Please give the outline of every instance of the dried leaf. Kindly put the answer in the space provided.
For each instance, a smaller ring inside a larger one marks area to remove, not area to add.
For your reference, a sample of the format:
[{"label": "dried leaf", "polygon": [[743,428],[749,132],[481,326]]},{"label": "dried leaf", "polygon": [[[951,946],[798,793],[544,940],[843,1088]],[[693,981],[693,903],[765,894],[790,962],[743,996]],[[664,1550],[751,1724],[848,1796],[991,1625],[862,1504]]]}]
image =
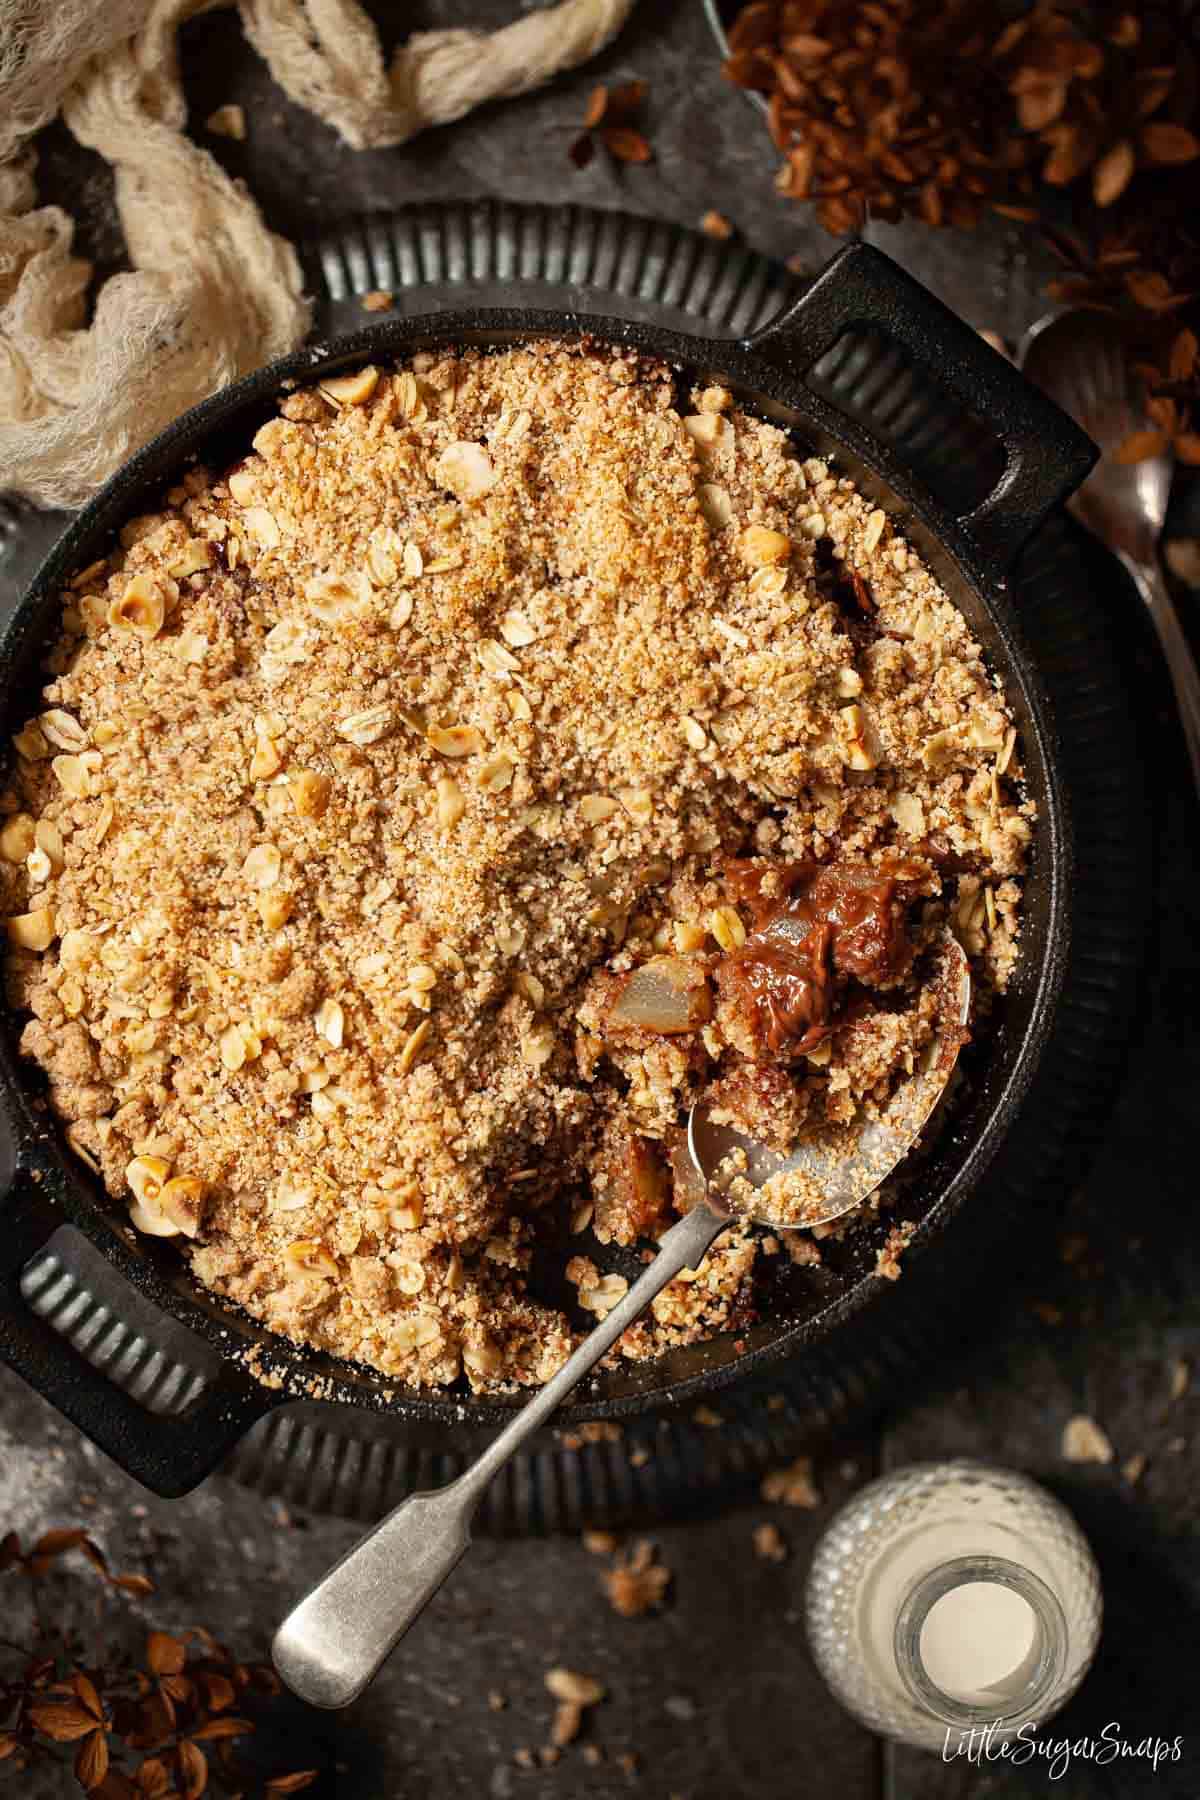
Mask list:
[{"label": "dried leaf", "polygon": [[608,88],[602,84],[592,89],[584,116],[582,128],[585,133],[594,130],[604,118],[609,102]]},{"label": "dried leaf", "polygon": [[168,1792],[172,1784],[165,1762],[160,1757],[152,1757],[143,1761],[137,1773],[137,1782],[140,1793],[150,1800],[154,1800]]},{"label": "dried leaf", "polygon": [[1164,122],[1153,122],[1145,125],[1140,133],[1142,151],[1152,165],[1180,165],[1194,160],[1200,153],[1200,141],[1193,132],[1180,125]]},{"label": "dried leaf", "polygon": [[214,1712],[220,1712],[233,1705],[236,1699],[236,1692],[231,1682],[222,1674],[202,1672],[199,1677],[209,1709]]},{"label": "dried leaf", "polygon": [[590,134],[586,133],[576,139],[569,148],[568,154],[572,162],[577,168],[582,169],[588,166],[594,158],[595,150],[594,140]]},{"label": "dried leaf", "polygon": [[1125,275],[1125,288],[1137,305],[1153,312],[1167,311],[1184,303],[1190,296],[1174,293],[1165,276],[1158,272],[1137,271]]},{"label": "dried leaf", "polygon": [[226,1715],[211,1720],[192,1731],[191,1736],[196,1741],[220,1740],[246,1735],[254,1730],[254,1725],[249,1719],[231,1715]]},{"label": "dried leaf", "polygon": [[176,1751],[179,1789],[184,1800],[197,1800],[205,1793],[208,1782],[208,1764],[204,1753],[191,1741],[184,1739],[179,1742]]},{"label": "dried leaf", "polygon": [[140,1792],[131,1779],[123,1773],[110,1767],[108,1774],[98,1788],[93,1791],[97,1800],[141,1800]]},{"label": "dried leaf", "polygon": [[1171,380],[1181,382],[1189,380],[1195,372],[1200,344],[1195,333],[1190,328],[1184,328],[1176,336],[1171,345],[1169,361],[1169,376]]},{"label": "dried leaf", "polygon": [[270,1780],[267,1784],[267,1795],[279,1796],[297,1793],[310,1786],[318,1779],[319,1771],[314,1768]]},{"label": "dried leaf", "polygon": [[645,164],[651,160],[652,153],[650,145],[642,134],[631,128],[618,126],[605,128],[600,134],[601,140],[610,153],[620,162],[630,164]]},{"label": "dried leaf", "polygon": [[1113,461],[1125,467],[1164,453],[1167,447],[1167,438],[1163,432],[1149,429],[1141,429],[1130,434],[1113,454]]},{"label": "dried leaf", "polygon": [[146,1661],[148,1669],[157,1676],[180,1674],[185,1665],[186,1647],[182,1641],[164,1632],[150,1632],[147,1642]]},{"label": "dried leaf", "polygon": [[90,1711],[97,1722],[102,1722],[104,1718],[104,1709],[97,1689],[88,1676],[80,1670],[71,1676],[71,1686],[76,1696],[86,1709]]},{"label": "dried leaf", "polygon": [[1136,156],[1133,146],[1126,140],[1122,140],[1097,162],[1093,171],[1093,196],[1097,205],[1102,208],[1112,205],[1125,190],[1136,168]]},{"label": "dried leaf", "polygon": [[39,1538],[32,1547],[30,1554],[34,1556],[54,1557],[70,1549],[78,1547],[86,1540],[86,1533],[77,1527],[49,1531]]},{"label": "dried leaf", "polygon": [[1200,433],[1189,431],[1178,434],[1174,442],[1174,450],[1179,460],[1189,466],[1200,466]]},{"label": "dried leaf", "polygon": [[156,1591],[154,1584],[148,1577],[138,1574],[124,1574],[113,1578],[113,1585],[123,1591],[134,1595],[145,1596],[152,1594]]},{"label": "dried leaf", "polygon": [[88,1792],[92,1792],[104,1782],[109,1770],[109,1750],[106,1734],[100,1730],[95,1730],[80,1743],[74,1761],[74,1773],[81,1786]]},{"label": "dried leaf", "polygon": [[25,1715],[36,1729],[55,1742],[72,1742],[93,1731],[96,1725],[95,1717],[84,1707],[72,1700],[58,1700],[46,1698],[30,1704]]},{"label": "dried leaf", "polygon": [[4,1761],[16,1751],[19,1746],[19,1740],[12,1732],[0,1732],[0,1761]]}]

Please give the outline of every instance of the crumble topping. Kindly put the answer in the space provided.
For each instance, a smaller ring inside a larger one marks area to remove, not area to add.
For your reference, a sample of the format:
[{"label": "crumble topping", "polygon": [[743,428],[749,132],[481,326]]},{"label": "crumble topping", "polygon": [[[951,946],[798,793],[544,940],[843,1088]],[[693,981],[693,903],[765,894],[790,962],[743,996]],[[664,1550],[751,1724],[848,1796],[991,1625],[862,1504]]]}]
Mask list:
[{"label": "crumble topping", "polygon": [[[566,1314],[525,1287],[538,1231],[589,1232],[566,1267],[585,1312],[603,1317],[628,1286],[593,1260],[603,1245],[653,1238],[695,1194],[678,1121],[705,1084],[728,1120],[783,1147],[811,1113],[846,1121],[913,1067],[933,1029],[922,949],[947,921],[971,956],[977,990],[1003,987],[1015,959],[1021,870],[1031,832],[1010,713],[963,619],[879,509],[716,386],[679,396],[672,370],[605,347],[541,344],[367,368],[288,395],[234,468],[192,472],[71,585],[39,712],[17,735],[0,836],[10,1000],[29,1014],[21,1048],[43,1067],[70,1142],[145,1231],[178,1238],[199,1278],[275,1329],[416,1384],[510,1385],[547,1379],[578,1338]],[[630,1358],[746,1323],[762,1239],[736,1226],[621,1341]],[[813,1236],[791,1233],[788,1252],[812,1261]]]}]

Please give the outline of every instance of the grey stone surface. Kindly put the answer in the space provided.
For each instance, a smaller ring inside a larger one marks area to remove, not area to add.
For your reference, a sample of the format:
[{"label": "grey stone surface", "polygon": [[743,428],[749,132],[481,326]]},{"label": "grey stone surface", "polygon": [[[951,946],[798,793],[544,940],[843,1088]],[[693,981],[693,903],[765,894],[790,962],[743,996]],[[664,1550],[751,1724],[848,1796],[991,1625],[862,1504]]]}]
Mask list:
[{"label": "grey stone surface", "polygon": [[[1000,1325],[918,1393],[900,1395],[880,1433],[829,1458],[819,1512],[769,1510],[750,1497],[718,1514],[669,1523],[654,1534],[675,1576],[671,1605],[658,1618],[623,1622],[600,1599],[597,1562],[573,1541],[481,1543],[364,1702],[337,1722],[282,1704],[268,1729],[330,1771],[319,1792],[355,1800],[511,1795],[702,1800],[958,1800],[1037,1795],[1191,1798],[1200,1793],[1200,1536],[1200,1384],[1168,1403],[1168,1359],[1200,1360],[1193,1124],[1200,1063],[1200,917],[1194,883],[1196,820],[1157,662],[1131,626],[1130,675],[1164,714],[1146,771],[1148,804],[1162,804],[1156,979],[1124,1094],[1091,1172],[1064,1201],[1063,1235],[1012,1249],[1029,1267]],[[1038,1474],[1075,1509],[1101,1555],[1110,1611],[1099,1663],[1061,1725],[1074,1738],[1119,1720],[1127,1736],[1188,1737],[1184,1762],[1151,1774],[1143,1761],[1100,1768],[1080,1760],[1054,1782],[1043,1767],[975,1769],[880,1747],[833,1707],[810,1669],[797,1614],[807,1556],[832,1504],[877,1466],[964,1450]],[[407,201],[483,195],[617,207],[694,225],[710,206],[726,214],[752,246],[819,265],[833,244],[771,190],[774,158],[753,110],[720,78],[697,0],[642,0],[630,28],[596,65],[398,150],[356,155],[274,90],[228,14],[199,18],[184,30],[184,67],[194,119],[233,99],[247,108],[248,141],[212,140],[217,155],[253,187],[273,224],[300,239],[316,237],[350,213],[386,210]],[[174,1504],[146,1497],[13,1377],[0,1375],[0,1531],[83,1521],[124,1567],[152,1556],[160,1593],[133,1610],[171,1628],[203,1620],[247,1656],[261,1655],[288,1601],[352,1539],[349,1526],[299,1517],[219,1480]],[[1036,314],[1043,259],[1013,227],[997,225],[971,241],[917,232],[879,232],[878,239],[977,323],[1014,335]],[[565,154],[593,82],[634,75],[650,80],[647,120],[656,160],[644,169],[615,169],[603,156],[579,174]],[[598,1675],[611,1691],[588,1727],[605,1760],[592,1768],[576,1746],[556,1768],[523,1772],[513,1752],[543,1743],[552,1709],[541,1678],[557,1662]],[[110,269],[121,261],[107,174],[53,129],[43,143],[44,184],[83,213],[82,245]],[[1074,1410],[1095,1414],[1124,1458],[1141,1451],[1150,1464],[1135,1488],[1113,1467],[1069,1467],[1059,1456],[1061,1426]],[[507,20],[515,0],[431,1],[404,9],[404,26]],[[779,1521],[792,1551],[782,1568],[754,1559],[750,1532],[767,1515]],[[1062,1311],[1053,1324],[1028,1309],[1031,1296]],[[387,33],[399,31],[398,9],[375,7]],[[637,1751],[641,1772],[626,1775],[616,1757]],[[65,1780],[23,1794],[74,1792]],[[504,1711],[488,1710],[491,1688],[506,1696]]]}]

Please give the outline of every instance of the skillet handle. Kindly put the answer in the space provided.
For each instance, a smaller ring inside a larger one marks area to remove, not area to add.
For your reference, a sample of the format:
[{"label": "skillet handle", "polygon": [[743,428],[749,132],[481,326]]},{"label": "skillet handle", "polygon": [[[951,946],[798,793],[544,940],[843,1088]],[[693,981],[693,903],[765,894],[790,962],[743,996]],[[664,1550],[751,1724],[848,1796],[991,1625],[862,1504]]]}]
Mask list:
[{"label": "skillet handle", "polygon": [[157,1494],[173,1498],[188,1492],[209,1474],[257,1420],[279,1405],[286,1396],[267,1391],[245,1374],[222,1361],[195,1400],[177,1415],[153,1414],[81,1354],[51,1323],[32,1308],[21,1290],[21,1273],[66,1221],[45,1190],[34,1167],[19,1165],[0,1203],[0,1357],[127,1473]]},{"label": "skillet handle", "polygon": [[[843,248],[801,296],[745,346],[800,381],[848,329],[874,329],[890,337],[916,366],[992,431],[1004,447],[1007,464],[993,489],[971,512],[952,514],[982,562],[995,575],[1004,576],[1044,517],[1080,484],[1098,458],[1096,446],[1071,419],[944,304],[882,252],[856,242]],[[857,418],[884,466],[897,457],[884,436]]]}]

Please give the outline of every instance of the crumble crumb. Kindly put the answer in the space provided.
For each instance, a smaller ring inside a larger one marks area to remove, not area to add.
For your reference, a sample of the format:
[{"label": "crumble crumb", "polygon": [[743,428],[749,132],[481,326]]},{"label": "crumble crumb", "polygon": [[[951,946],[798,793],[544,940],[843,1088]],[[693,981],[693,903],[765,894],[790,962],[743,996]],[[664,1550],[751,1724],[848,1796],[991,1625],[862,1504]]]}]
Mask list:
[{"label": "crumble crumb", "polygon": [[613,1567],[602,1576],[603,1588],[614,1611],[626,1618],[638,1617],[661,1607],[672,1579],[672,1571],[657,1560],[655,1549],[649,1541],[641,1540],[625,1555],[618,1558]]},{"label": "crumble crumb", "polygon": [[782,1564],[787,1558],[789,1553],[787,1544],[777,1526],[769,1522],[758,1525],[753,1532],[753,1546],[755,1555],[761,1560]]},{"label": "crumble crumb", "polygon": [[812,1458],[802,1455],[783,1468],[769,1473],[764,1477],[760,1487],[761,1496],[764,1501],[811,1510],[821,1505],[821,1496],[814,1482]]}]

